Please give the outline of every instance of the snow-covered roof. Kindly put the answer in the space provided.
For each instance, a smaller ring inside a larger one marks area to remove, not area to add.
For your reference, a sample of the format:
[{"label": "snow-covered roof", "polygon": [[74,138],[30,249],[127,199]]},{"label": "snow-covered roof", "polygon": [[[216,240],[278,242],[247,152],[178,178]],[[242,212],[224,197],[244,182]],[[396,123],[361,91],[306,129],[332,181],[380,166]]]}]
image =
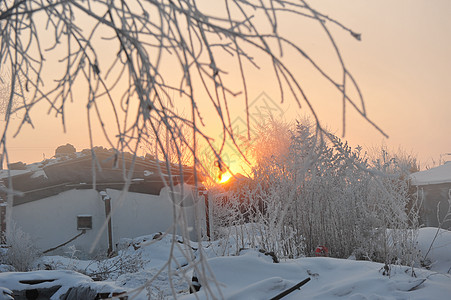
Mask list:
[{"label": "snow-covered roof", "polygon": [[[161,176],[168,177],[165,173],[160,174],[160,170],[167,171],[164,162],[159,162],[153,157],[139,157],[135,158],[129,153],[119,153],[101,148],[103,149],[94,149],[96,162],[96,167],[93,171],[93,158],[91,149],[76,153],[71,153],[65,156],[61,155],[56,158],[28,165],[21,162],[10,164],[11,170],[0,170],[0,183],[7,187],[11,183],[15,191],[23,192],[21,196],[14,197],[14,206],[56,195],[64,191],[75,189],[87,189],[95,187],[99,190],[107,188],[122,189],[126,182],[123,167],[129,172],[133,163],[134,165],[129,191],[139,193],[159,195],[165,184]],[[181,174],[179,166],[171,164],[171,175],[176,186],[183,178],[184,183],[193,184],[194,180],[192,169],[188,167],[184,167]],[[11,182],[7,179],[11,175]]]},{"label": "snow-covered roof", "polygon": [[412,184],[418,186],[423,185],[436,184],[447,183],[451,183],[451,162],[448,162],[443,165],[427,170],[414,173],[410,175],[411,180]]},{"label": "snow-covered roof", "polygon": [[5,179],[11,176],[11,177],[23,174],[28,173],[31,171],[29,170],[0,170],[0,179]]}]

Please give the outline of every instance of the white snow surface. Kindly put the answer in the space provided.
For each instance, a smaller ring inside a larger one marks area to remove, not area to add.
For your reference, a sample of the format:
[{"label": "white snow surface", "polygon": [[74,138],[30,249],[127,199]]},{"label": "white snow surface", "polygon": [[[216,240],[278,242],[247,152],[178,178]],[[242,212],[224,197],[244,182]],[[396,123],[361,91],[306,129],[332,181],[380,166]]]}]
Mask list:
[{"label": "white snow surface", "polygon": [[410,177],[413,185],[427,185],[432,184],[451,183],[451,162],[448,162],[443,165],[427,170],[422,171],[411,174]]},{"label": "white snow surface", "polygon": [[[430,270],[400,266],[391,266],[390,276],[383,275],[383,264],[373,262],[319,257],[284,260],[279,263],[273,263],[272,258],[254,249],[241,250],[237,256],[218,256],[225,241],[204,242],[205,252],[210,267],[206,277],[215,297],[227,299],[269,299],[307,278],[312,278],[304,286],[283,298],[283,300],[296,299],[363,299],[423,299],[450,299],[451,291],[451,232],[435,228],[423,228],[419,231],[418,246],[423,256],[428,252],[427,257],[431,260]],[[184,244],[177,241],[172,249],[175,260],[172,260],[173,271],[169,272],[165,265],[170,252],[173,239],[182,241],[180,237],[168,235],[153,240],[154,234],[134,239],[125,239],[121,241],[121,249],[118,256],[106,260],[84,261],[76,259],[74,251],[71,258],[58,256],[49,256],[41,258],[36,264],[51,264],[62,271],[6,272],[0,274],[0,286],[12,290],[22,287],[18,280],[47,278],[51,273],[62,287],[51,299],[57,299],[72,286],[88,286],[98,292],[113,292],[128,291],[132,297],[128,299],[173,299],[169,279],[171,275],[174,289],[180,299],[209,299],[205,293],[205,282],[200,281],[203,286],[197,294],[189,294],[189,287],[186,280],[191,278],[193,271],[188,265],[183,252],[193,254],[198,258],[197,243]],[[87,273],[95,273],[107,267],[116,265],[120,258],[136,262],[138,269],[122,274],[112,274],[108,280],[95,282],[85,275],[64,269],[78,270]],[[141,289],[150,278],[155,278],[149,287]]]},{"label": "white snow surface", "polygon": [[[311,281],[298,290],[283,298],[287,299],[447,299],[451,290],[451,279],[449,275],[435,275],[431,271],[416,270],[417,277],[411,277],[409,267],[392,267],[391,276],[382,275],[383,264],[364,261],[357,261],[328,258],[302,258],[275,264],[256,256],[255,253],[248,253],[238,257],[219,257],[210,260],[210,266],[218,282],[222,287],[221,291],[225,299],[269,299],[289,288],[306,278],[310,277]],[[198,294],[199,299],[208,299],[202,289]],[[197,298],[193,295],[181,298],[185,300]]]},{"label": "white snow surface", "polygon": [[418,247],[421,252],[421,257],[428,259],[431,264],[430,269],[437,272],[451,274],[451,231],[431,227],[427,227],[419,230],[418,241]]},{"label": "white snow surface", "polygon": [[[54,270],[50,271],[44,270],[39,271],[23,272],[10,272],[0,273],[0,287],[4,287],[10,290],[22,290],[29,289],[50,288],[54,286],[61,286],[51,298],[53,300],[57,300],[68,291],[71,287],[82,286],[88,286],[99,292],[119,292],[124,290],[119,287],[117,287],[107,282],[95,282],[89,277],[80,273],[68,270]],[[31,284],[20,283],[27,280],[50,280],[45,282],[29,285]]]}]

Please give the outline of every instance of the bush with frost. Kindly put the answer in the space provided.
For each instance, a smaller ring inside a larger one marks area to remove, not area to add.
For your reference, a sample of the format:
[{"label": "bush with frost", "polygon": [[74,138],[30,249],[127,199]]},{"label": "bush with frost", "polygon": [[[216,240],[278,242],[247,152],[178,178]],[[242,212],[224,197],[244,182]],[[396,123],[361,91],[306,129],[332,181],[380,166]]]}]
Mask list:
[{"label": "bush with frost", "polygon": [[[288,258],[314,255],[317,246],[322,245],[327,247],[331,256],[345,258],[353,255],[359,258],[391,263],[398,262],[410,265],[417,258],[415,247],[417,216],[416,212],[408,207],[408,183],[401,164],[387,153],[380,159],[372,159],[359,147],[352,149],[347,143],[328,133],[318,132],[315,127],[307,122],[297,123],[289,138],[288,143],[272,143],[285,149],[276,149],[272,152],[258,153],[260,146],[256,145],[254,153],[258,155],[253,171],[253,178],[245,187],[223,194],[215,201],[214,218],[218,226],[234,225],[253,224],[253,226],[244,226],[246,232],[237,231],[237,243],[253,245],[266,251],[274,252],[278,258]],[[278,124],[270,124],[268,134],[264,135],[264,144],[270,144],[272,132],[275,140],[284,136],[272,128]]]},{"label": "bush with frost", "polygon": [[29,234],[23,231],[15,222],[11,222],[7,229],[4,239],[3,243],[5,244],[7,250],[3,253],[1,259],[2,263],[13,266],[16,271],[30,271],[33,266],[33,262],[39,257],[41,253],[36,247],[32,238]]}]

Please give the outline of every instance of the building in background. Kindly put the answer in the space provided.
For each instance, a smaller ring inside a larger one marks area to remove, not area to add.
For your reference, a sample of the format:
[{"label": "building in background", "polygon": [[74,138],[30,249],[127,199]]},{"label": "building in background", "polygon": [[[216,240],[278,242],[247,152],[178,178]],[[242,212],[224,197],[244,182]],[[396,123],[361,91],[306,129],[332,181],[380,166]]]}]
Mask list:
[{"label": "building in background", "polygon": [[417,187],[418,198],[421,205],[421,219],[424,226],[431,227],[439,227],[441,224],[441,228],[446,229],[451,229],[451,162],[447,162],[447,163],[431,169],[410,174],[411,184]]},{"label": "building in background", "polygon": [[[121,238],[132,238],[157,232],[164,232],[172,227],[175,210],[177,221],[177,233],[181,233],[181,228],[193,228],[189,233],[190,240],[197,240],[196,219],[201,220],[200,224],[205,224],[205,203],[193,192],[194,178],[192,170],[172,165],[169,173],[164,163],[159,163],[151,157],[134,157],[127,153],[119,153],[101,148],[96,148],[92,155],[90,150],[58,156],[54,159],[28,165],[18,163],[10,165],[10,170],[0,170],[0,178],[5,189],[12,185],[13,190],[18,192],[13,195],[13,206],[10,213],[12,221],[25,232],[30,234],[39,249],[52,254],[62,254],[71,244],[87,256],[91,249],[94,255],[100,252],[111,253]],[[7,194],[3,192],[0,196],[3,200],[1,219],[3,234],[6,229],[5,215]],[[172,191],[167,185],[171,180],[176,188]],[[128,192],[123,192],[125,186],[128,186]],[[187,226],[180,226],[183,222]]]}]

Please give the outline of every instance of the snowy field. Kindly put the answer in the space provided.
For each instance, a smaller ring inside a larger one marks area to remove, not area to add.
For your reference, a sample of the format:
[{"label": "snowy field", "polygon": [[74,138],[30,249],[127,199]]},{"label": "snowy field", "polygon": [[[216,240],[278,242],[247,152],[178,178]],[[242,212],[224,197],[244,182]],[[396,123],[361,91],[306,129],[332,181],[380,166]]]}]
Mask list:
[{"label": "snowy field", "polygon": [[[299,290],[296,290],[282,299],[451,299],[451,232],[434,228],[423,228],[419,230],[418,246],[423,257],[427,254],[428,270],[424,268],[412,268],[401,266],[391,266],[389,273],[384,275],[384,265],[380,263],[321,257],[292,259],[274,263],[271,257],[252,249],[241,250],[237,256],[219,256],[220,250],[224,245],[224,241],[220,241],[204,244],[209,267],[208,276],[210,292],[218,298],[233,299],[269,299],[307,278],[312,279]],[[51,299],[60,299],[71,287],[82,286],[98,293],[105,292],[130,292],[130,299],[172,299],[172,288],[180,299],[208,299],[205,283],[197,294],[189,294],[188,280],[192,279],[193,271],[188,265],[183,252],[187,251],[199,258],[197,243],[192,243],[190,248],[186,244],[178,243],[172,248],[173,257],[171,269],[177,271],[168,273],[167,260],[171,251],[172,236],[168,235],[160,239],[153,240],[154,235],[123,241],[124,249],[115,257],[107,260],[87,261],[77,260],[75,250],[69,257],[51,256],[42,257],[36,263],[37,268],[51,267],[60,270],[46,271],[42,270],[24,273],[14,272],[0,272],[0,286],[12,290],[19,290],[25,287],[19,280],[38,280],[53,277],[56,281],[34,284],[35,288],[45,288],[57,284],[62,286]],[[102,280],[95,281],[79,272],[87,274]],[[2,266],[1,270],[6,270],[7,266]],[[172,287],[168,281],[172,279]],[[146,286],[150,279],[154,280]]]}]

